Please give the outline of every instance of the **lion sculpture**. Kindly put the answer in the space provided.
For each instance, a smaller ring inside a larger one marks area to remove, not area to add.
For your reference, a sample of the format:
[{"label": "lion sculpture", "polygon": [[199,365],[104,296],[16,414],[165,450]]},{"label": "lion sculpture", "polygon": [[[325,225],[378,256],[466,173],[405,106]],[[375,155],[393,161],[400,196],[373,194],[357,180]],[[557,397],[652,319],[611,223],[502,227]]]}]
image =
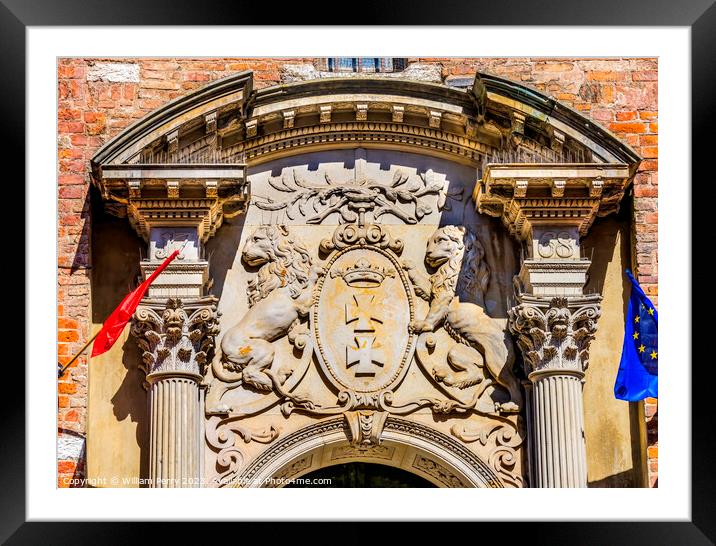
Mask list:
[{"label": "lion sculpture", "polygon": [[429,240],[425,257],[427,265],[438,270],[429,278],[421,273],[409,261],[403,264],[414,286],[416,294],[430,303],[429,311],[425,319],[412,321],[410,328],[414,333],[432,332],[442,324],[448,333],[457,343],[447,353],[448,368],[435,368],[433,372],[435,379],[449,386],[464,389],[481,381],[484,377],[480,368],[485,365],[496,382],[506,388],[510,395],[511,401],[497,405],[498,410],[506,412],[518,411],[522,402],[521,390],[512,370],[514,351],[512,343],[498,322],[488,316],[481,305],[460,301],[458,293],[474,293],[479,303],[484,303],[484,294],[489,282],[490,271],[484,260],[484,248],[474,235],[461,226],[445,226],[436,230]]},{"label": "lion sculpture", "polygon": [[[307,329],[304,323],[311,305],[313,288],[322,270],[312,265],[312,258],[304,244],[290,234],[286,226],[259,226],[246,242],[242,254],[243,261],[250,266],[260,267],[256,277],[248,283],[248,296],[249,310],[240,321],[226,332],[220,343],[221,357],[214,361],[213,370],[216,377],[227,383],[243,382],[261,391],[271,391],[274,383],[267,372],[272,365],[275,351],[272,342],[286,335],[297,348],[302,349],[307,341]],[[278,373],[278,379],[282,384],[292,371],[283,367]]]}]

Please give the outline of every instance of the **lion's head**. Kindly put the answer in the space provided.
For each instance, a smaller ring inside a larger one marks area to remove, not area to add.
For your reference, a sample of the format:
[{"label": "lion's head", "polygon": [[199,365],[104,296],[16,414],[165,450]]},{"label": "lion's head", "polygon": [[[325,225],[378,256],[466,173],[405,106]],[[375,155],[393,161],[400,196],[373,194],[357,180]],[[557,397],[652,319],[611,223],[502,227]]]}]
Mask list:
[{"label": "lion's head", "polygon": [[242,259],[250,266],[262,266],[257,275],[248,285],[248,293],[249,305],[252,306],[277,288],[287,287],[292,297],[296,299],[308,284],[311,265],[311,256],[303,243],[290,234],[286,226],[280,225],[276,226],[270,225],[257,228],[246,242],[242,254]]},{"label": "lion's head", "polygon": [[438,269],[432,277],[433,291],[439,291],[448,290],[453,293],[465,293],[473,296],[481,306],[484,302],[484,296],[489,282],[490,272],[489,267],[484,259],[485,253],[483,246],[474,234],[462,226],[449,225],[437,229],[430,238],[427,246],[425,259],[427,264]]}]

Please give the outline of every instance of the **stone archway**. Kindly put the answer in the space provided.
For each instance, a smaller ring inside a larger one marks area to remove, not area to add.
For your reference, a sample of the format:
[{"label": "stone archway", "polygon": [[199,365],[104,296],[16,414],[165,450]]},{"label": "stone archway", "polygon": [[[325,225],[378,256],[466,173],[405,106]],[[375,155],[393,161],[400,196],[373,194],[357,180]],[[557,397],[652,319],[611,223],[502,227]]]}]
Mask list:
[{"label": "stone archway", "polygon": [[453,438],[424,425],[403,419],[389,417],[386,421],[381,443],[362,446],[351,443],[347,424],[343,418],[332,419],[308,426],[275,443],[251,464],[229,485],[236,487],[279,487],[288,480],[293,480],[315,470],[338,464],[352,462],[370,462],[398,468],[422,477],[439,487],[504,487],[497,473],[484,461]]}]

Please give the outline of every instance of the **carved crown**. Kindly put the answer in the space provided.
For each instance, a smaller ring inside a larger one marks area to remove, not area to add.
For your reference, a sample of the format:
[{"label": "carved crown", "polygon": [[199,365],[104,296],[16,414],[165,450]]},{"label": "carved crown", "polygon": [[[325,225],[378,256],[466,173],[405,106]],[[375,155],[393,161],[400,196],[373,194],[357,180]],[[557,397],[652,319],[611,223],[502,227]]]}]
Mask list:
[{"label": "carved crown", "polygon": [[374,265],[364,258],[359,258],[354,265],[337,269],[331,272],[331,277],[341,276],[348,286],[355,287],[362,287],[367,288],[380,286],[386,277],[394,278],[396,273],[393,268]]}]

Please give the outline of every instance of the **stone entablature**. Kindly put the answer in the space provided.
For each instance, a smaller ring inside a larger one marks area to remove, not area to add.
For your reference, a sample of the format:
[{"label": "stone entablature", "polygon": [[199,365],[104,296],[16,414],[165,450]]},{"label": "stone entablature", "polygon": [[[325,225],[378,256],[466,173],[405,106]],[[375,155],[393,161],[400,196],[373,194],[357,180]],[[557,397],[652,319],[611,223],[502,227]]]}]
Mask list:
[{"label": "stone entablature", "polygon": [[[539,164],[490,164],[485,167],[482,178],[475,187],[473,198],[479,212],[501,218],[511,234],[521,240],[531,240],[535,234],[537,242],[542,240],[545,230],[566,229],[565,238],[573,240],[576,234],[568,232],[575,227],[579,235],[585,235],[596,217],[616,213],[634,169],[626,164]],[[565,255],[560,254],[559,259],[577,257],[569,242]],[[535,248],[534,257],[550,258],[541,248]],[[558,239],[559,233],[552,233],[554,239]]]},{"label": "stone entablature", "polygon": [[127,216],[137,233],[146,240],[150,241],[150,232],[154,226],[194,226],[201,242],[205,242],[216,233],[226,215],[233,216],[243,211],[249,198],[249,188],[246,179],[246,166],[242,164],[189,164],[157,165],[124,164],[120,165],[108,165],[100,167],[102,179],[101,187],[108,209],[118,215]]}]

